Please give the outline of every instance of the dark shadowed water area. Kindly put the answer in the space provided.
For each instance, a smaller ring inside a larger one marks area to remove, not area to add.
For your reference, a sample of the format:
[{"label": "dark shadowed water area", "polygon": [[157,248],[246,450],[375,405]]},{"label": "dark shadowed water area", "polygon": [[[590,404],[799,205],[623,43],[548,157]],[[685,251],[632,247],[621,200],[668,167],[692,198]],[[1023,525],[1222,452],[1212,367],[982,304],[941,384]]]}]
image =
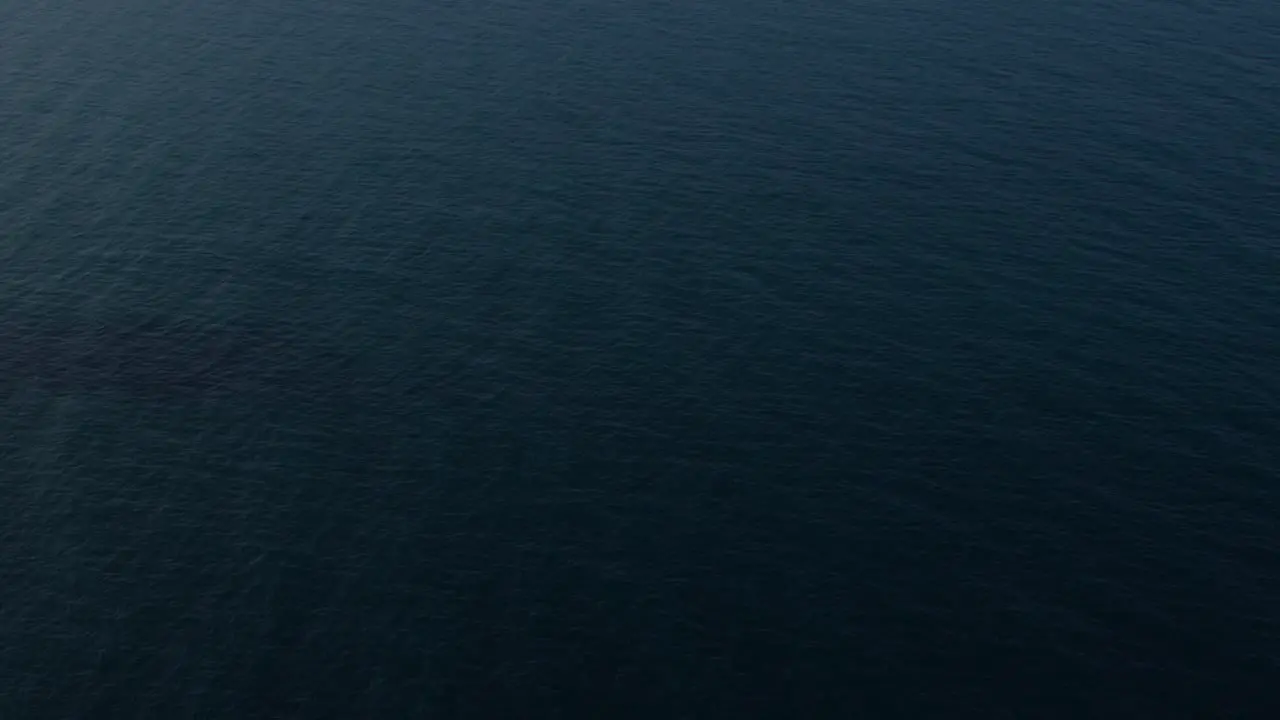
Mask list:
[{"label": "dark shadowed water area", "polygon": [[852,0],[845,2],[546,0],[0,0],[0,719],[149,718],[1277,718],[1280,639],[1280,4],[1258,0]]}]

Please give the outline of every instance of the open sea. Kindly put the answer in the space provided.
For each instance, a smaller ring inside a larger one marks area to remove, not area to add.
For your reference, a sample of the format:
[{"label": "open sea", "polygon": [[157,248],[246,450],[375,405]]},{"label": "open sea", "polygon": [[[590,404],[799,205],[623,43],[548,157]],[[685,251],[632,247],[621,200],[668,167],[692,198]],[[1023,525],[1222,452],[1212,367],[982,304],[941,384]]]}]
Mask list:
[{"label": "open sea", "polygon": [[1280,1],[1246,0],[0,0],[0,718],[7,720],[497,719],[501,720],[1280,718]]}]

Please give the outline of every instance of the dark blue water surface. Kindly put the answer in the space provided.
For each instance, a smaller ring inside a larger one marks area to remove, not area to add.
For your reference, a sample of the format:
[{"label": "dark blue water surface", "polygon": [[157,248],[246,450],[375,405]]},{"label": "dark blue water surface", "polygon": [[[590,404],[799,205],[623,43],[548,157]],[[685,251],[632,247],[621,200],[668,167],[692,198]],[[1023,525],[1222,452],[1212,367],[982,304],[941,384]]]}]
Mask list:
[{"label": "dark blue water surface", "polygon": [[129,718],[1221,718],[1272,717],[1280,706],[1280,4],[1270,0],[703,0],[0,0],[0,716],[6,720]]}]

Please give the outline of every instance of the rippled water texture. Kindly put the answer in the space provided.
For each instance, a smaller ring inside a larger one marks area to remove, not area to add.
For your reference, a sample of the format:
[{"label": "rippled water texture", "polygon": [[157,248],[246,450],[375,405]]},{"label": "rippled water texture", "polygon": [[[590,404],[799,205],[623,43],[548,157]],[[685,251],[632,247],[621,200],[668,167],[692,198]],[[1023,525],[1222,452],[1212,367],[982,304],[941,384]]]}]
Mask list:
[{"label": "rippled water texture", "polygon": [[726,1],[0,0],[0,718],[90,718],[1273,718],[1280,654],[1280,5],[1259,0]]}]

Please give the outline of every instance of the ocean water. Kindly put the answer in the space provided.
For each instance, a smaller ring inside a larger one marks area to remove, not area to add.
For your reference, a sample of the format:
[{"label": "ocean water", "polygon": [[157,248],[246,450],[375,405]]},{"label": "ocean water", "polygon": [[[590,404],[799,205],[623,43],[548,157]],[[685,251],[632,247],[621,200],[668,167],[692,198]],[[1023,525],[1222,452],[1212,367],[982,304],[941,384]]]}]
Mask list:
[{"label": "ocean water", "polygon": [[634,0],[0,0],[0,719],[149,718],[1277,718],[1280,646],[1280,5],[1262,0],[849,0]]}]

